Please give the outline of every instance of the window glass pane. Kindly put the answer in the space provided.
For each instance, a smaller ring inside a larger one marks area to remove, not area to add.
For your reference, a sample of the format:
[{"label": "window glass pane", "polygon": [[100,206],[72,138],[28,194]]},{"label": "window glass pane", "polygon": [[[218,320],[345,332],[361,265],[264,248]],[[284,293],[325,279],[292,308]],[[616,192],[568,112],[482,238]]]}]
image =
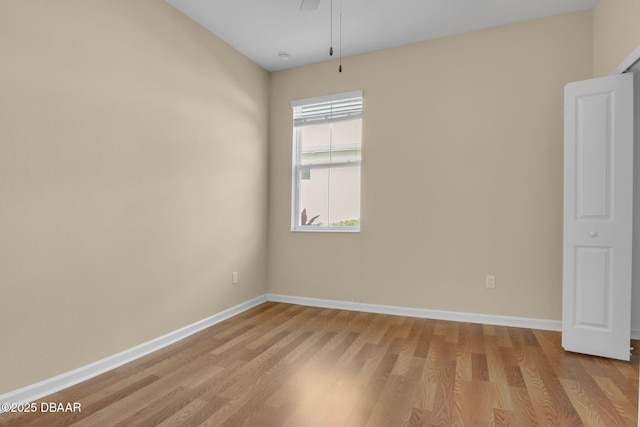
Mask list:
[{"label": "window glass pane", "polygon": [[324,163],[329,163],[330,159],[331,129],[331,123],[327,123],[319,125],[305,126],[300,129],[301,135],[300,148],[301,146],[301,164],[304,165]]},{"label": "window glass pane", "polygon": [[361,155],[361,119],[333,123],[331,148],[332,150],[332,162],[356,161],[360,161]]},{"label": "window glass pane", "polygon": [[329,184],[329,225],[334,226],[359,226],[360,216],[360,202],[359,198],[360,190],[360,166],[354,167],[338,167],[330,169]]},{"label": "window glass pane", "polygon": [[301,223],[301,212],[306,209],[307,223],[314,217],[320,215],[314,221],[312,225],[328,225],[329,211],[328,201],[329,181],[329,169],[308,169],[302,168],[300,174],[300,201],[299,205],[300,209],[299,216],[296,222],[300,225],[306,225]]},{"label": "window glass pane", "polygon": [[[342,167],[309,169],[303,168],[300,174],[300,215],[298,224],[303,225],[336,226],[359,226],[360,214],[360,201],[358,196],[360,192],[360,166]],[[302,223],[302,210],[306,210],[307,224]],[[311,224],[307,223],[316,215],[320,215]]]}]

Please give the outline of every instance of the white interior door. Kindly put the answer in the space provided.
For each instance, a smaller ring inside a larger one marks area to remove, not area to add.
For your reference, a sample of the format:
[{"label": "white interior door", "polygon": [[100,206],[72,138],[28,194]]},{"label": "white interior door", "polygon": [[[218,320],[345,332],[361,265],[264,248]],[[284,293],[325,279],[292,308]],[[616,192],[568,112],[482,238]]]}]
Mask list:
[{"label": "white interior door", "polygon": [[563,320],[562,343],[565,350],[625,360],[629,360],[631,318],[633,182],[633,74],[623,74],[568,84],[565,88],[564,232],[563,291]]}]

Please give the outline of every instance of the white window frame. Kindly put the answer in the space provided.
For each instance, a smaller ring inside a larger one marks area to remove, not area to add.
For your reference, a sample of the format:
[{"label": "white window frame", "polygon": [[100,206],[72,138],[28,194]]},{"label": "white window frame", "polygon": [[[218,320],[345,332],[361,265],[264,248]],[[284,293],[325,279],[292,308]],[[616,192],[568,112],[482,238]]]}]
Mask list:
[{"label": "white window frame", "polygon": [[[360,232],[360,225],[356,226],[325,226],[311,225],[307,226],[299,225],[299,216],[301,211],[300,200],[300,171],[303,169],[322,169],[348,167],[361,167],[361,160],[357,161],[352,161],[336,162],[308,165],[301,165],[302,161],[302,153],[300,148],[301,134],[304,125],[294,122],[293,131],[292,181],[291,226],[291,230],[297,232],[339,232],[356,233]],[[362,90],[291,101],[291,105],[293,109],[312,104],[326,103],[330,102],[356,98],[362,98]],[[317,123],[322,122],[333,123],[341,121],[358,119],[362,117],[361,110],[356,113],[336,114],[328,114],[324,119],[309,121],[309,123]],[[359,200],[362,194],[358,194]]]}]

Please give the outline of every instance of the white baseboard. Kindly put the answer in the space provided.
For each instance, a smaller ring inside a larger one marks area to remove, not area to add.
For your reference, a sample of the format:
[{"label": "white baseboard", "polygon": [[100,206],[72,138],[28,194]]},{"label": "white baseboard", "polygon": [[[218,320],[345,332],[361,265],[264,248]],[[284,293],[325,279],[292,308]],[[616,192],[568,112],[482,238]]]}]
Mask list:
[{"label": "white baseboard", "polygon": [[[267,295],[262,295],[182,328],[109,357],[23,388],[0,395],[0,403],[13,403],[32,402],[69,387],[94,377],[160,349],[185,338],[193,334],[241,313],[267,301]],[[0,414],[3,412],[0,404]]]},{"label": "white baseboard", "polygon": [[[325,308],[340,309],[384,314],[454,321],[555,331],[561,331],[562,321],[506,316],[468,313],[363,303],[272,294],[264,294],[202,320],[117,354],[29,386],[0,395],[0,403],[11,403],[32,402],[106,372],[158,350],[267,301],[287,303]],[[640,339],[640,330],[634,329],[632,333],[632,339]]]},{"label": "white baseboard", "polygon": [[[291,296],[276,294],[266,294],[268,301],[288,303],[309,306],[367,312],[442,320],[447,320],[501,326],[521,327],[541,330],[562,331],[562,322],[558,320],[553,320],[517,317],[459,312],[423,309],[343,301]],[[640,329],[631,329],[631,339],[640,340]]]},{"label": "white baseboard", "polygon": [[267,294],[267,300],[272,301],[318,307],[340,309],[394,315],[445,320],[501,326],[519,327],[543,330],[562,331],[562,321],[506,316],[481,314],[447,311],[413,308],[373,304],[312,298],[281,295],[277,294]]}]

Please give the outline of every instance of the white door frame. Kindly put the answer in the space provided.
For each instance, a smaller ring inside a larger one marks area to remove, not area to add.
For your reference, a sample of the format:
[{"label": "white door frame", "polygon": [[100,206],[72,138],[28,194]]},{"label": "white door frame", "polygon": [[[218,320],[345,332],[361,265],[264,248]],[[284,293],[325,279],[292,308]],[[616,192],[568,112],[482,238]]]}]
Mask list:
[{"label": "white door frame", "polygon": [[640,61],[640,45],[632,52],[613,70],[608,74],[611,75],[622,74],[630,69],[636,62]]},{"label": "white door frame", "polygon": [[[611,75],[621,74],[628,70],[637,62],[640,61],[640,45],[624,59],[614,70],[608,74]],[[639,394],[639,400],[638,423],[638,427],[640,427],[640,392]],[[640,272],[632,272],[633,276],[640,274]],[[634,213],[634,217],[638,215],[638,213]],[[640,88],[636,88],[635,90],[640,90]],[[638,141],[634,141],[634,144]]]}]

